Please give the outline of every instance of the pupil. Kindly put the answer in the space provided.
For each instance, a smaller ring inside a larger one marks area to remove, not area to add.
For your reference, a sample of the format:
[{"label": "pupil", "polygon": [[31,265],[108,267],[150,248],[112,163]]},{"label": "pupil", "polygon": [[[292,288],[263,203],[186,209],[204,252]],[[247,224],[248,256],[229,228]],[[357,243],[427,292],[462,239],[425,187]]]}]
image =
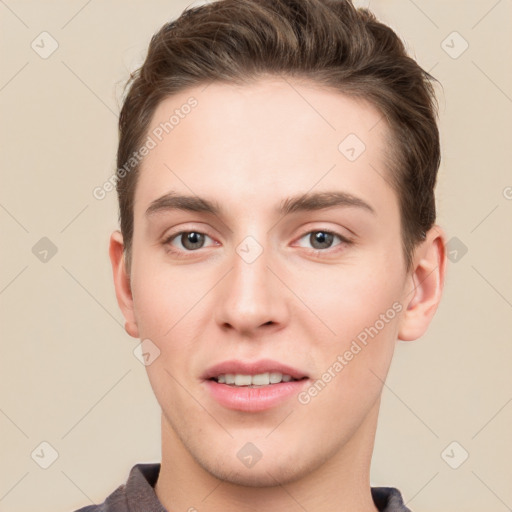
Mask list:
[{"label": "pupil", "polygon": [[322,246],[316,248],[325,248],[330,246],[332,242],[333,236],[332,234],[324,232],[317,232],[314,234],[312,234],[313,239],[312,240],[312,245],[314,246],[318,243]]},{"label": "pupil", "polygon": [[189,249],[196,249],[201,246],[204,240],[204,236],[202,234],[194,232],[191,232],[182,234],[182,242],[183,246]]}]

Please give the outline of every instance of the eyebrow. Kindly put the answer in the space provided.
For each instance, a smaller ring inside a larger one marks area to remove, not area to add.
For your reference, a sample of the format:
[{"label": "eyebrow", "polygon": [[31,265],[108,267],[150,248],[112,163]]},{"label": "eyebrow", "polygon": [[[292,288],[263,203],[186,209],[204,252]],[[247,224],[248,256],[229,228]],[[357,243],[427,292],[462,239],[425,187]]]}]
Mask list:
[{"label": "eyebrow", "polygon": [[[275,211],[279,215],[285,216],[292,213],[306,211],[313,211],[336,207],[355,207],[360,208],[369,212],[375,214],[374,208],[369,204],[363,200],[351,194],[339,191],[323,192],[299,194],[288,198],[282,201]],[[176,209],[193,212],[208,213],[218,216],[222,216],[223,212],[222,206],[216,201],[193,195],[182,195],[174,192],[170,192],[151,202],[145,213],[147,217],[153,216],[155,214]]]}]

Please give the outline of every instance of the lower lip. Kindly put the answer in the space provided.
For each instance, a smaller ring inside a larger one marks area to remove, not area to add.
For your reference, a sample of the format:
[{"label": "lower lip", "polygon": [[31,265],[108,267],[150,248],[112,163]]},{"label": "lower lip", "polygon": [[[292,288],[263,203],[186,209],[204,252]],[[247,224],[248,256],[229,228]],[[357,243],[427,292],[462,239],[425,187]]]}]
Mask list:
[{"label": "lower lip", "polygon": [[295,395],[296,396],[305,386],[310,379],[303,379],[296,381],[284,382],[260,387],[236,386],[221,384],[213,380],[208,380],[204,381],[209,392],[216,401],[221,405],[230,409],[247,412],[257,412],[266,410],[276,406]]}]

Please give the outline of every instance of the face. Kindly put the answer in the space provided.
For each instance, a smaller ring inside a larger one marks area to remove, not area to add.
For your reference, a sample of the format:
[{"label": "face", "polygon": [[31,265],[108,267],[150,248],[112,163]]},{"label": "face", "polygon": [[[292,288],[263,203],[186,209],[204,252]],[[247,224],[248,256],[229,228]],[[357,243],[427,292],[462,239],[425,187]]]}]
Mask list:
[{"label": "face", "polygon": [[[133,248],[130,280],[133,303],[126,317],[131,317],[132,334],[148,341],[159,356],[145,368],[163,413],[164,427],[176,448],[209,473],[225,480],[254,487],[273,484],[273,474],[283,482],[296,480],[328,462],[346,456],[362,433],[374,425],[383,383],[411,292],[412,278],[406,272],[402,248],[398,198],[386,179],[385,161],[387,129],[378,112],[368,104],[311,85],[268,78],[251,85],[237,86],[216,83],[188,90],[163,101],[156,110],[149,132],[157,144],[143,160],[135,194]],[[192,97],[197,101],[166,135],[161,126]],[[279,374],[289,375],[294,379],[284,383]]]}]

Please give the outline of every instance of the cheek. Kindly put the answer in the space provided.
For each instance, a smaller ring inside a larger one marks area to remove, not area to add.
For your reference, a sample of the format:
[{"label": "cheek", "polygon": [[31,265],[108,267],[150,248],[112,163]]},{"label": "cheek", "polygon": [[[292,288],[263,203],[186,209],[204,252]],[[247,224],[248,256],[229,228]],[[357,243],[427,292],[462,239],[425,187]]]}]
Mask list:
[{"label": "cheek", "polygon": [[397,337],[400,317],[403,306],[400,301],[403,290],[403,276],[399,268],[379,268],[376,261],[372,269],[366,272],[354,268],[352,273],[349,268],[322,281],[326,283],[323,289],[309,287],[308,305],[330,329],[316,341],[317,369],[319,373],[316,377],[320,379],[319,388],[325,383],[329,390],[322,398],[333,407],[343,404],[363,408],[378,395],[390,365]]},{"label": "cheek", "polygon": [[[383,314],[387,326],[397,315],[398,305],[403,293],[402,274],[392,268],[378,268],[378,262],[366,269],[351,267],[336,269],[319,277],[312,274],[308,279],[301,278],[302,284],[297,284],[296,289],[301,291],[296,295],[305,298],[304,302],[330,330],[333,343],[342,343],[354,338],[366,328],[372,326],[377,322],[381,325],[379,321]],[[328,330],[323,338],[329,340]]]},{"label": "cheek", "polygon": [[201,306],[201,299],[209,289],[208,282],[205,278],[204,271],[187,266],[172,266],[154,258],[154,262],[148,257],[139,262],[132,277],[132,288],[135,316],[141,337],[160,339],[171,336],[172,337],[183,328],[182,324],[187,322],[188,318],[194,315]]},{"label": "cheek", "polygon": [[201,341],[201,333],[206,332],[208,322],[211,318],[211,313],[208,309],[210,302],[208,292],[213,286],[204,270],[190,266],[172,266],[164,263],[139,261],[138,271],[133,274],[132,287],[135,315],[141,339],[148,339],[156,345],[158,356],[152,364],[146,367],[149,378],[157,397],[168,396],[169,400],[173,400],[179,395],[169,392],[170,389],[179,389],[179,384],[190,377],[189,372],[192,362],[197,355],[198,345]]},{"label": "cheek", "polygon": [[353,432],[366,416],[380,395],[392,359],[398,327],[399,311],[395,302],[395,309],[389,300],[383,298],[380,304],[376,300],[365,311],[358,307],[353,310],[350,303],[340,303],[338,316],[333,316],[333,326],[337,333],[337,337],[323,338],[323,344],[317,346],[318,362],[317,366],[318,372],[309,389],[299,397],[299,402],[306,405],[305,413],[309,416],[322,419],[326,429],[335,437],[341,432]]}]

